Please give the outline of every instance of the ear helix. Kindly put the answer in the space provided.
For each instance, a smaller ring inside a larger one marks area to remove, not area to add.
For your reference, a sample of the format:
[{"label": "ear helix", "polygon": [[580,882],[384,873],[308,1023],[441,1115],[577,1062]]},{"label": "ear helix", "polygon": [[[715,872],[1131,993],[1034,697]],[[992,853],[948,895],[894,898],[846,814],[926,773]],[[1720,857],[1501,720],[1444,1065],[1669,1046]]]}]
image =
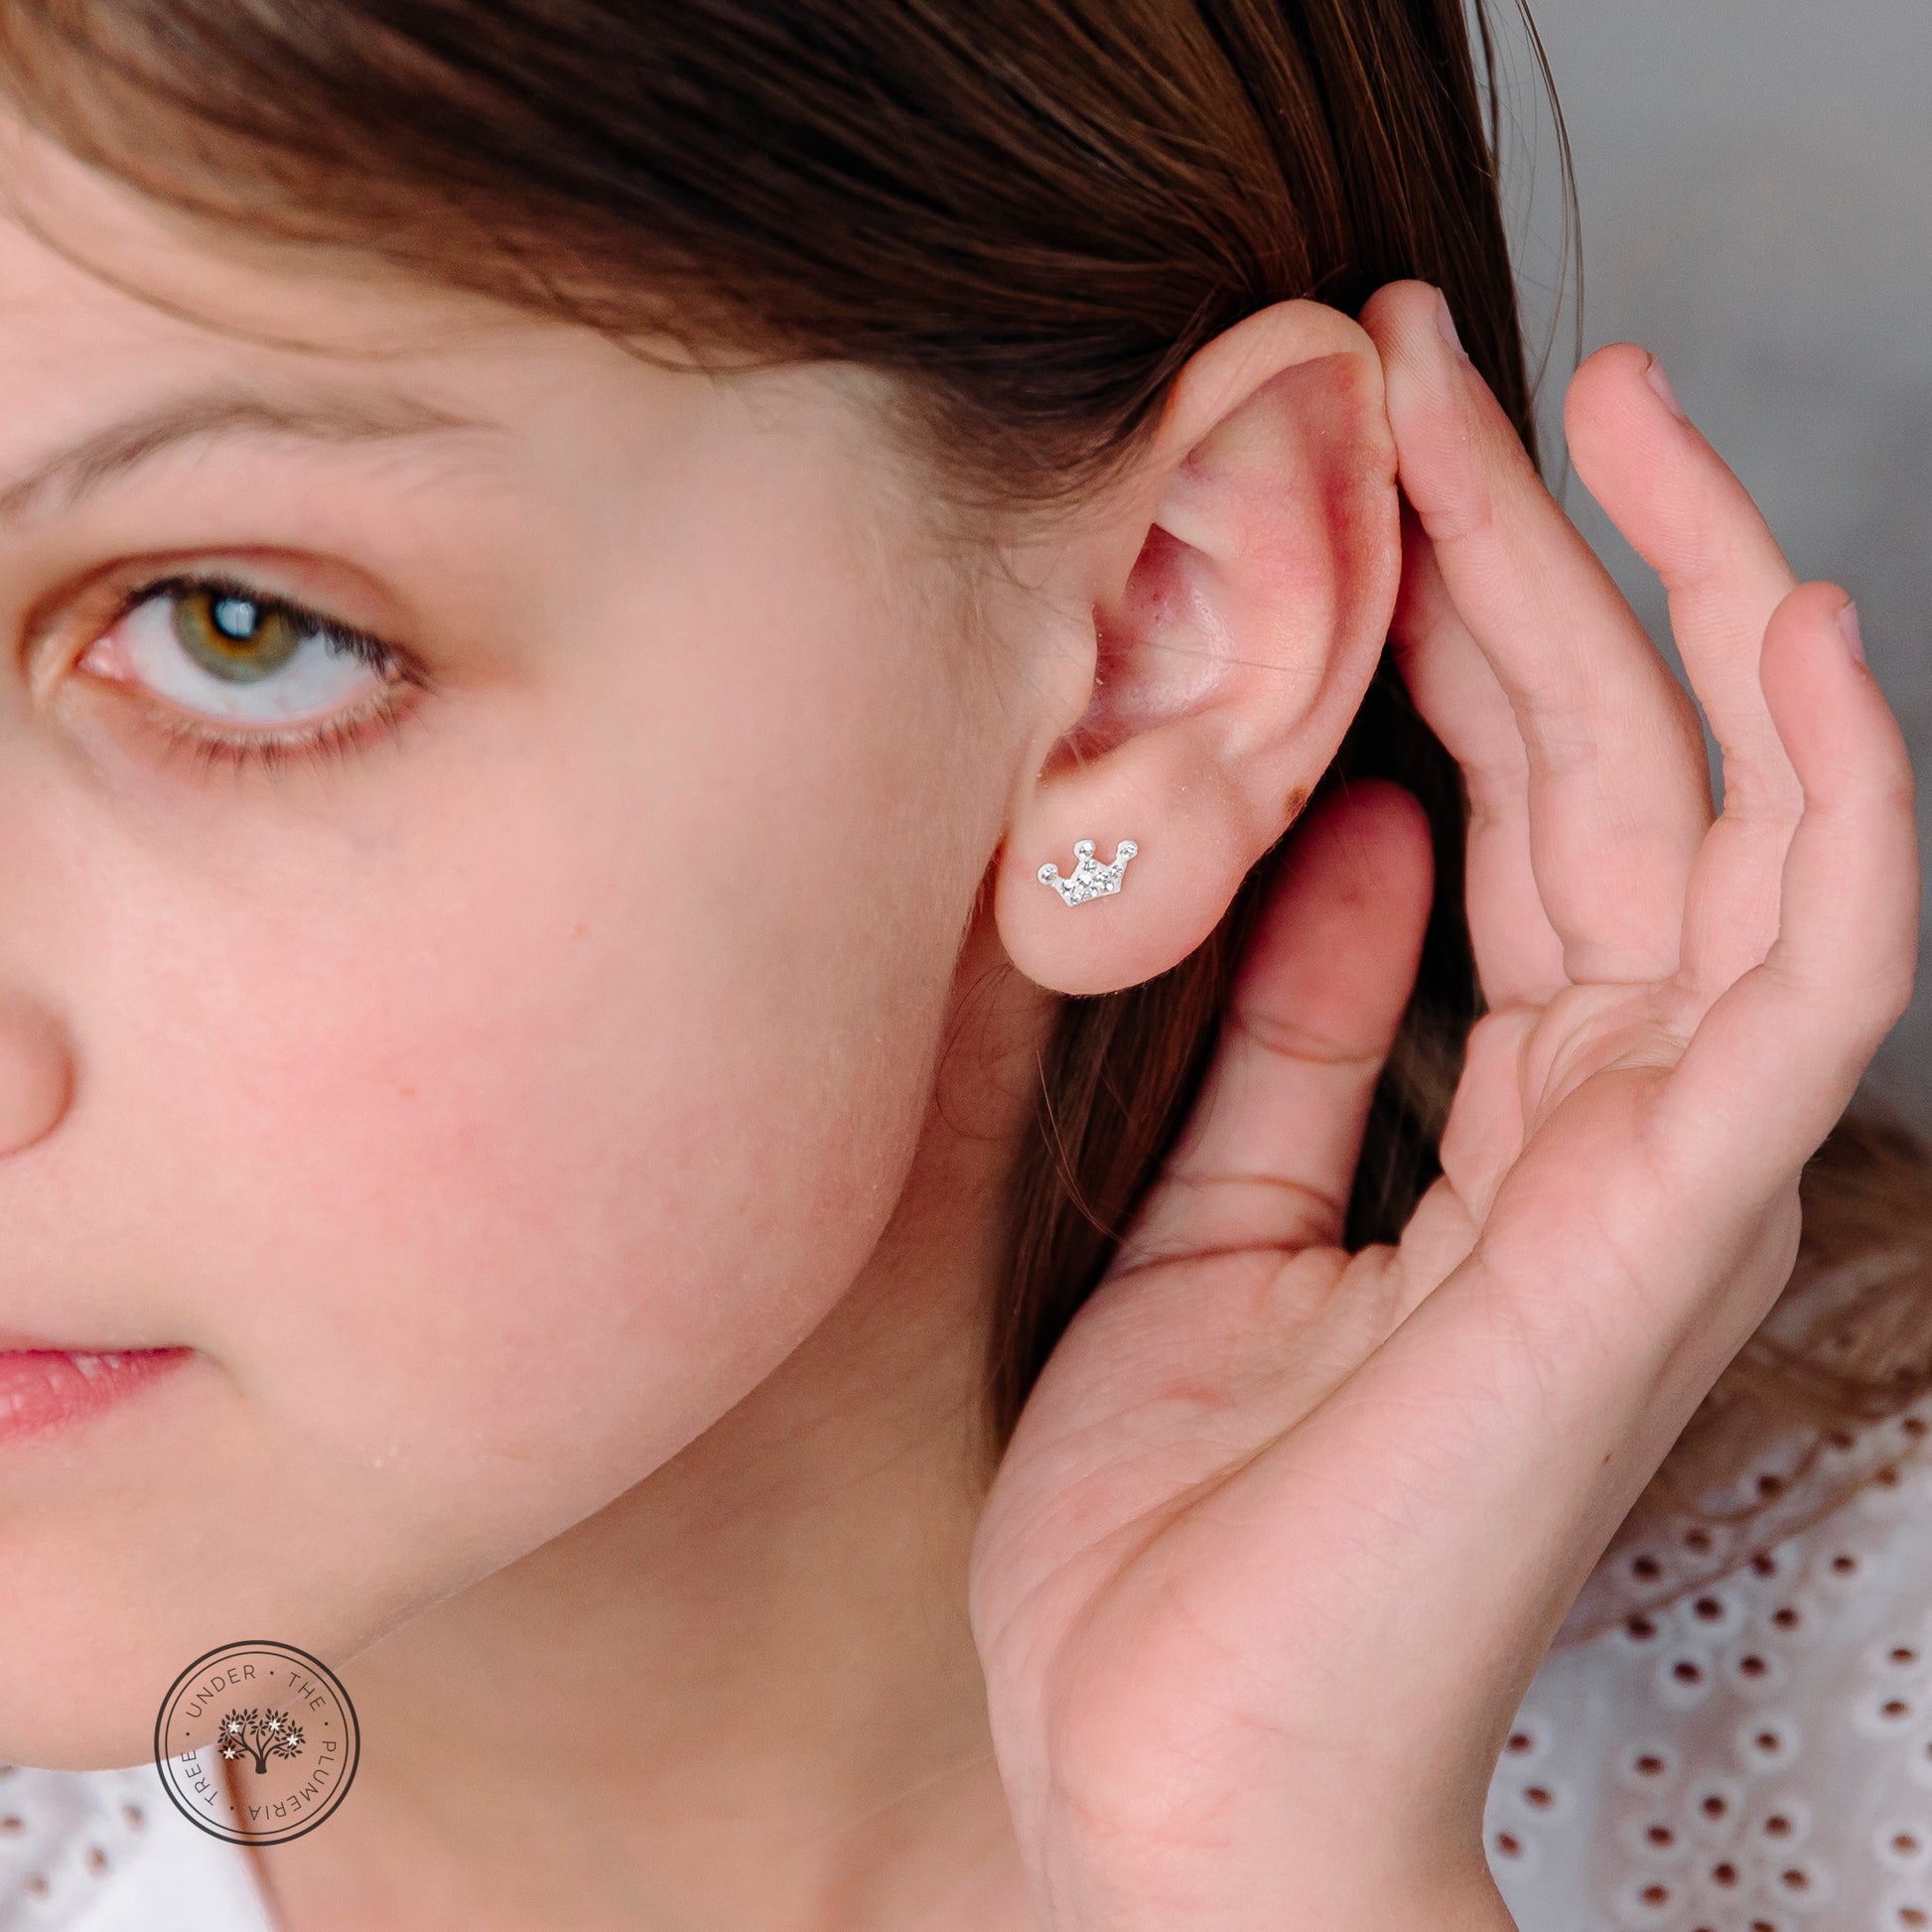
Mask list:
[{"label": "ear helix", "polygon": [[1095,861],[1095,840],[1083,838],[1072,847],[1077,863],[1072,875],[1062,878],[1055,863],[1048,863],[1040,867],[1036,876],[1040,882],[1055,889],[1068,906],[1076,905],[1086,900],[1119,893],[1127,863],[1137,854],[1139,847],[1134,840],[1118,840],[1113,863],[1103,866]]}]

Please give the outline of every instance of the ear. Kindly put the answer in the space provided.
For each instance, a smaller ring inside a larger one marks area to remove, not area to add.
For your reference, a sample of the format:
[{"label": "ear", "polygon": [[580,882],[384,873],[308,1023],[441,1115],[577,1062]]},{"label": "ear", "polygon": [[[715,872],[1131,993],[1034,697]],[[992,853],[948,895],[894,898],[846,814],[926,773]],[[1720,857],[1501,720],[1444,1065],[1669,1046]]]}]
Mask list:
[{"label": "ear", "polygon": [[[993,900],[1001,940],[1018,967],[1048,990],[1087,995],[1137,984],[1175,965],[1217,925],[1244,876],[1286,829],[1332,758],[1373,674],[1388,633],[1402,565],[1395,449],[1385,410],[1381,362],[1370,337],[1339,312],[1298,300],[1254,314],[1195,353],[1176,379],[1152,444],[1054,554],[1060,645],[1068,649],[1013,803]],[[1077,842],[1089,840],[1106,867],[1123,839],[1136,845],[1116,891],[1069,905],[1040,870],[1074,874]]]}]

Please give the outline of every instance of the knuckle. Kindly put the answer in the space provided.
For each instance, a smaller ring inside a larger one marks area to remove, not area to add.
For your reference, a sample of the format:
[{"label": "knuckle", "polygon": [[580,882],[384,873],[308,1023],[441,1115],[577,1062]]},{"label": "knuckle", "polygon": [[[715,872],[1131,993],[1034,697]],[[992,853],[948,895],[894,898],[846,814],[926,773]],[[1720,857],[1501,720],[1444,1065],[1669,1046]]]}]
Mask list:
[{"label": "knuckle", "polygon": [[1273,1054],[1301,1061],[1332,1065],[1367,1065],[1381,1057],[1378,1052],[1364,1052],[1322,1031],[1311,1028],[1279,1015],[1234,1008],[1229,1015],[1230,1022],[1238,1032]]},{"label": "knuckle", "polygon": [[1879,788],[1875,802],[1879,811],[1908,821],[1914,818],[1917,799],[1916,780],[1909,764],[1902,761],[1889,772]]},{"label": "knuckle", "polygon": [[1493,499],[1477,461],[1457,461],[1455,475],[1414,501],[1430,539],[1439,544],[1463,544],[1490,530],[1494,521]]},{"label": "knuckle", "polygon": [[1910,1008],[1914,982],[1910,975],[1890,974],[1870,980],[1861,987],[1846,1032],[1848,1046],[1862,1064],[1869,1060]]},{"label": "knuckle", "polygon": [[1671,597],[1687,599],[1693,604],[1709,603],[1714,580],[1722,577],[1726,560],[1724,545],[1713,534],[1707,503],[1696,486],[1679,490],[1673,500],[1671,520],[1662,536],[1656,568],[1660,582]]},{"label": "knuckle", "polygon": [[1891,975],[1876,988],[1873,1005],[1884,1033],[1888,1033],[1909,1010],[1915,992],[1916,976],[1910,969]]}]

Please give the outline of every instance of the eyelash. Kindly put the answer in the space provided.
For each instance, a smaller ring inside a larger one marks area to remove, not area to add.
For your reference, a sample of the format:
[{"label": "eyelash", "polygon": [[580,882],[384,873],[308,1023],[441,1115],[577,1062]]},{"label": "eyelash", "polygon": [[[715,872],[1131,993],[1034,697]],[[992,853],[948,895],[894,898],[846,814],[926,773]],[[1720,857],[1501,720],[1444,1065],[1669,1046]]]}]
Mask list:
[{"label": "eyelash", "polygon": [[124,592],[99,635],[105,635],[143,606],[159,598],[201,592],[237,597],[284,614],[304,627],[325,633],[387,678],[383,691],[359,707],[300,730],[269,734],[240,734],[215,729],[178,709],[150,702],[141,706],[143,728],[161,743],[164,753],[188,752],[199,774],[216,769],[277,771],[298,760],[322,768],[345,765],[355,751],[399,731],[414,709],[413,695],[436,688],[427,673],[404,652],[370,632],[343,622],[293,599],[268,593],[243,579],[218,572],[174,572],[143,582]]}]

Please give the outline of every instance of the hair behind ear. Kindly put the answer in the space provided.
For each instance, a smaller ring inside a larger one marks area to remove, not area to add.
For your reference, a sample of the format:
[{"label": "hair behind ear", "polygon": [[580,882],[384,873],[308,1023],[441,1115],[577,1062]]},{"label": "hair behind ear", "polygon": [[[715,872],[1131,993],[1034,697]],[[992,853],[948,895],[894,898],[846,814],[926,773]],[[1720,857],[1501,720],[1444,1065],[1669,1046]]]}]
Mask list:
[{"label": "hair behind ear", "polygon": [[[1225,139],[1266,142],[1307,232],[1313,285],[1293,289],[1355,314],[1378,286],[1412,276],[1444,287],[1469,353],[1533,454],[1536,446],[1531,392],[1492,151],[1483,125],[1476,67],[1461,0],[1183,0],[1204,22],[1251,118]],[[1010,1175],[1011,1271],[1004,1300],[988,1313],[987,1466],[997,1462],[1035,1379],[1074,1313],[1105,1273],[1121,1231],[1175,1143],[1206,1070],[1233,972],[1284,855],[1285,839],[1248,875],[1222,922],[1196,952],[1154,981],[1099,997],[1065,999],[1043,1061],[1034,1120]],[[1466,806],[1458,769],[1413,707],[1387,652],[1321,787],[1369,776],[1392,778],[1421,799],[1432,825],[1437,885],[1416,988],[1372,1104],[1344,1232],[1350,1246],[1394,1238],[1440,1170],[1437,1143],[1479,1002],[1462,898]],[[1492,60],[1487,16],[1477,7],[1483,63]]]},{"label": "hair behind ear", "polygon": [[[1206,1073],[1231,980],[1294,836],[1292,829],[1250,873],[1210,938],[1167,974],[1115,993],[1063,999],[1041,1066],[1033,1119],[1008,1178],[1010,1257],[1006,1296],[989,1313],[986,1470],[996,1465],[1034,1383],[1071,1318],[1105,1273],[1129,1218],[1176,1141]],[[1415,709],[1386,651],[1366,698],[1313,799],[1361,777],[1390,777],[1418,795],[1431,821],[1438,885],[1415,993],[1375,1094],[1343,1235],[1350,1248],[1396,1238],[1423,1192],[1441,1172],[1436,1150],[1469,1030],[1480,1011],[1462,897],[1466,808],[1458,769]]]}]

